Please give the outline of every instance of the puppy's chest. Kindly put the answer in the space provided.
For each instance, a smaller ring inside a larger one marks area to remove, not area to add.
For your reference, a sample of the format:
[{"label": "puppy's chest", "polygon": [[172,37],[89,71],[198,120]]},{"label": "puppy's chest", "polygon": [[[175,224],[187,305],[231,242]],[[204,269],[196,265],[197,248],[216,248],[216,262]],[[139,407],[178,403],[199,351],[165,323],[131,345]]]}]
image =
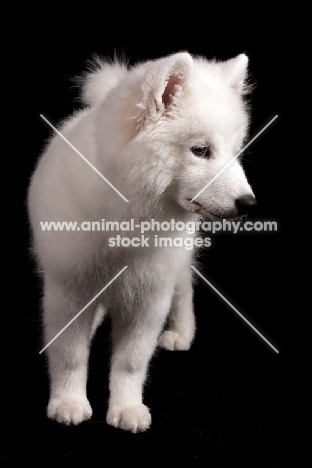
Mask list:
[{"label": "puppy's chest", "polygon": [[[103,294],[110,302],[118,300],[126,303],[136,301],[145,294],[153,294],[176,283],[182,271],[186,268],[190,268],[194,253],[193,250],[187,250],[183,247],[167,246],[158,247],[150,243],[150,247],[121,247],[97,247],[86,259],[84,274],[80,270],[81,286],[95,293],[106,285],[120,272],[125,269],[109,286]],[[167,240],[171,237],[167,235]]]}]

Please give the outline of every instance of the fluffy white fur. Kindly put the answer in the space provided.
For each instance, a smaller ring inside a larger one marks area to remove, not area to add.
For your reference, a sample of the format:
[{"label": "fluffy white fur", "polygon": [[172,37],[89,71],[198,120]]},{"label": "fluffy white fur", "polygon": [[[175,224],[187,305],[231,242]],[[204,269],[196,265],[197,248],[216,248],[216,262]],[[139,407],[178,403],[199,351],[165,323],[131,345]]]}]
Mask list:
[{"label": "fluffy white fur", "polygon": [[[106,422],[116,427],[135,432],[147,429],[151,422],[150,412],[142,401],[142,392],[149,361],[158,343],[168,350],[188,350],[194,337],[195,327],[192,299],[192,263],[195,252],[176,247],[108,248],[108,239],[113,233],[97,232],[42,232],[39,221],[131,220],[188,221],[204,216],[211,219],[236,216],[236,199],[253,195],[239,161],[233,162],[192,204],[191,199],[211,180],[242,147],[248,128],[248,109],[243,97],[246,91],[247,57],[243,54],[225,62],[210,61],[181,52],[160,59],[139,64],[129,69],[119,61],[99,63],[86,77],[82,97],[86,107],[59,127],[61,133],[130,201],[125,201],[57,135],[53,136],[44,151],[32,176],[29,191],[29,213],[33,235],[33,247],[43,279],[44,341],[48,343],[126,264],[127,270],[47,348],[51,386],[48,416],[62,423],[77,424],[91,417],[92,411],[86,395],[87,371],[90,342],[98,324],[107,313],[112,317],[112,354],[110,380],[110,397]],[[209,147],[210,155],[206,158],[195,156],[192,147]],[[185,232],[169,232],[165,236],[190,237]],[[138,233],[118,232],[129,238]],[[162,332],[168,315],[168,329]]]}]

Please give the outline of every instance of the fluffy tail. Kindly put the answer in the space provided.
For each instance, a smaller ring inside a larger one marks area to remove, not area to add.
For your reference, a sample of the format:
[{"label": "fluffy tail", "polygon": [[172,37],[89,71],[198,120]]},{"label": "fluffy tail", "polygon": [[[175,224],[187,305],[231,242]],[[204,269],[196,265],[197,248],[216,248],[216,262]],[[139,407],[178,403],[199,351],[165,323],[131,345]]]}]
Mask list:
[{"label": "fluffy tail", "polygon": [[83,103],[88,106],[92,106],[103,100],[107,95],[123,78],[127,73],[127,65],[124,63],[116,59],[113,61],[103,60],[96,56],[89,66],[89,71],[79,78],[81,89],[81,99]]}]

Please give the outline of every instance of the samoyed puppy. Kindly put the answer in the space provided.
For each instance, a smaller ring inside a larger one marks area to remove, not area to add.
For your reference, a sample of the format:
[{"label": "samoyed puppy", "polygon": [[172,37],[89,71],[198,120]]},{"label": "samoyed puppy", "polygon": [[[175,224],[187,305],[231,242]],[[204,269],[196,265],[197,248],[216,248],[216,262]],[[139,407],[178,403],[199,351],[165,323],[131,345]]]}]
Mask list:
[{"label": "samoyed puppy", "polygon": [[[50,398],[47,410],[48,417],[65,424],[77,424],[92,417],[92,410],[86,395],[88,360],[91,341],[97,327],[106,315],[110,316],[112,325],[112,350],[107,421],[110,425],[134,432],[147,430],[151,423],[150,410],[143,404],[142,393],[149,362],[158,344],[169,350],[188,350],[194,338],[195,326],[191,267],[198,242],[191,249],[182,244],[189,233],[174,228],[175,224],[207,219],[233,218],[244,214],[256,201],[238,157],[223,171],[224,166],[240,151],[246,139],[250,113],[245,97],[248,90],[247,56],[243,54],[223,62],[192,56],[185,51],[130,67],[119,61],[100,61],[85,75],[82,90],[83,109],[60,124],[47,144],[32,175],[28,195],[29,216],[32,230],[32,246],[43,281],[43,325],[50,380]],[[165,233],[167,240],[182,239],[182,243],[156,245],[153,232],[143,239],[138,227],[152,220],[171,226]],[[115,222],[114,226],[123,226],[124,230],[115,231],[82,229],[85,220],[91,222]],[[42,229],[42,222],[77,222],[75,230]],[[214,178],[213,184],[202,190]]]}]

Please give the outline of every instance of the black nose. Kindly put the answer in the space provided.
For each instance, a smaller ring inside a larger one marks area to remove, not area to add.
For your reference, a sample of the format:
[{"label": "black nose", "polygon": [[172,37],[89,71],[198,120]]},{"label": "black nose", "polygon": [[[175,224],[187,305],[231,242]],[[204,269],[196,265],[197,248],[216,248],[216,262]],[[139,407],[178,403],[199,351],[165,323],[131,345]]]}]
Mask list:
[{"label": "black nose", "polygon": [[252,210],[253,207],[257,204],[256,199],[253,195],[248,194],[248,195],[243,196],[235,200],[236,209],[237,209],[239,215],[249,214]]}]

